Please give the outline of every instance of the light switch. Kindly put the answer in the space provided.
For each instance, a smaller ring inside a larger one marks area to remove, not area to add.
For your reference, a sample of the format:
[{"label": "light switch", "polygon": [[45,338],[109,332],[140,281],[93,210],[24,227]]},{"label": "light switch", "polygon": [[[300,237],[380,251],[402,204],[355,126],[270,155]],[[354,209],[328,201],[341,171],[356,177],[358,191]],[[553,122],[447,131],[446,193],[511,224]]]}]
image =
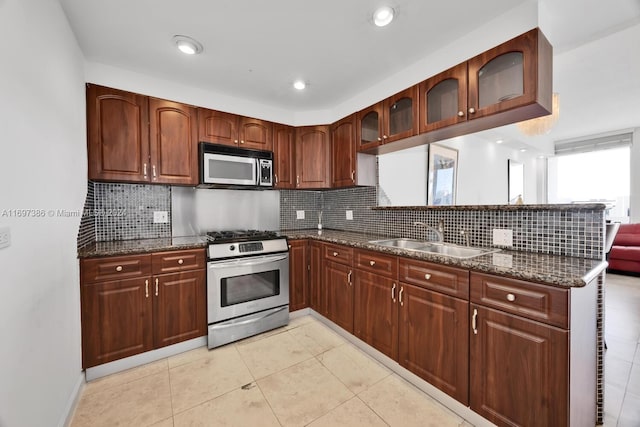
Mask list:
[{"label": "light switch", "polygon": [[346,220],[353,220],[353,211],[351,210],[346,210]]},{"label": "light switch", "polygon": [[156,223],[167,223],[168,221],[168,212],[166,211],[154,211],[153,222]]}]

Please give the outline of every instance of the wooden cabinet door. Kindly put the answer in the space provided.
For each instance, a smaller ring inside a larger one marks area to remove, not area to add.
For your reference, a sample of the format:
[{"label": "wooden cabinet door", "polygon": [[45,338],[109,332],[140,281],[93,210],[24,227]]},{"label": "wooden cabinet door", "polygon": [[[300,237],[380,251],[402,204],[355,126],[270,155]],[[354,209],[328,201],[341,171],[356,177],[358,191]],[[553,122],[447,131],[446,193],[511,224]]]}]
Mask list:
[{"label": "wooden cabinet door", "polygon": [[150,178],[149,151],[148,104],[148,98],[141,95],[95,85],[89,84],[86,91],[87,101],[88,166],[88,178],[92,180],[138,182],[148,182]]},{"label": "wooden cabinet door", "polygon": [[462,122],[467,120],[467,61],[424,81],[419,86],[419,97],[420,101],[419,110],[419,128],[420,134]]},{"label": "wooden cabinet door", "polygon": [[356,169],[356,131],[355,114],[348,117],[337,122],[331,126],[331,188],[347,187],[355,185]]},{"label": "wooden cabinet door", "polygon": [[154,305],[154,343],[156,348],[207,335],[206,302],[206,283],[204,270],[193,271],[161,275],[153,277],[152,290]]},{"label": "wooden cabinet door", "polygon": [[470,408],[499,426],[561,426],[568,425],[568,331],[563,330],[495,310],[472,304],[470,314],[475,320],[477,333],[470,333]]},{"label": "wooden cabinet door", "polygon": [[333,262],[325,262],[323,273],[323,283],[326,294],[326,316],[335,323],[347,331],[353,334],[353,325],[354,293],[352,279],[353,273],[351,267]]},{"label": "wooden cabinet door", "polygon": [[323,244],[316,241],[310,241],[309,246],[309,263],[310,267],[309,282],[309,290],[310,296],[309,303],[310,307],[319,313],[326,314],[326,302],[324,297],[322,281],[322,272],[323,268],[322,259],[322,248]]},{"label": "wooden cabinet door", "polygon": [[197,109],[191,106],[155,98],[149,98],[150,122],[150,135],[151,179],[152,183],[159,183],[177,185],[196,185],[198,181],[197,116]]},{"label": "wooden cabinet door", "polygon": [[[489,115],[540,102],[551,113],[551,47],[538,28],[526,33],[504,43],[473,58],[468,61],[468,118],[472,119]],[[538,98],[541,93],[544,99]]]},{"label": "wooden cabinet door", "polygon": [[[399,363],[406,368],[465,405],[468,405],[469,394],[468,375],[469,322],[468,317],[468,302],[411,285],[400,283],[399,302]],[[526,394],[520,394],[519,399]]]},{"label": "wooden cabinet door", "polygon": [[238,146],[238,126],[239,116],[233,114],[202,108],[198,108],[198,140],[211,143]]},{"label": "wooden cabinet door", "polygon": [[307,240],[291,240],[289,243],[289,311],[295,311],[309,306],[308,277],[309,268],[307,244]]},{"label": "wooden cabinet door", "polygon": [[151,277],[146,277],[81,285],[81,312],[82,332],[83,368],[87,368],[144,352],[153,349],[152,327],[153,323],[152,312]]},{"label": "wooden cabinet door", "polygon": [[382,142],[387,143],[413,136],[418,134],[418,86],[415,85],[384,100],[383,105],[383,129]]},{"label": "wooden cabinet door", "polygon": [[279,189],[286,189],[295,188],[295,165],[296,161],[295,154],[295,129],[290,126],[276,124],[274,127],[273,147],[274,151],[274,173],[275,187]]},{"label": "wooden cabinet door", "polygon": [[398,360],[398,308],[397,299],[399,288],[393,279],[370,273],[360,270],[356,270],[354,288],[354,335],[361,339],[394,360]]},{"label": "wooden cabinet door", "polygon": [[371,106],[358,112],[357,117],[356,131],[357,151],[365,151],[383,144],[383,117],[384,109],[383,102],[379,102]]},{"label": "wooden cabinet door", "polygon": [[240,117],[239,124],[239,133],[238,137],[239,143],[239,147],[243,148],[252,149],[272,151],[273,149],[273,123],[263,120],[245,117]]},{"label": "wooden cabinet door", "polygon": [[296,128],[296,188],[330,188],[330,145],[329,126],[323,125],[321,126],[311,126]]}]

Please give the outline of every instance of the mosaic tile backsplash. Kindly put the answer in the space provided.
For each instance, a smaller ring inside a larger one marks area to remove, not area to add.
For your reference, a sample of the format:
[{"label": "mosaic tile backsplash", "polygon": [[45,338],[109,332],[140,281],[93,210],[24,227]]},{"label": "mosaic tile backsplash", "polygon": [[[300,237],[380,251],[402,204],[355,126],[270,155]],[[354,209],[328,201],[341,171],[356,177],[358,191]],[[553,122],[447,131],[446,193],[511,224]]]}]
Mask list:
[{"label": "mosaic tile backsplash", "polygon": [[95,218],[93,214],[95,211],[95,186],[93,182],[89,181],[87,187],[87,195],[79,228],[77,240],[77,247],[80,248],[96,241],[96,237]]},{"label": "mosaic tile backsplash", "polygon": [[[513,250],[597,259],[603,259],[604,210],[575,208],[567,209],[532,209],[504,210],[479,207],[463,209],[454,207],[433,209],[418,208],[370,209],[376,205],[376,187],[359,187],[349,189],[326,191],[281,191],[281,217],[280,224],[282,229],[303,229],[316,227],[318,211],[323,211],[323,227],[327,229],[345,230],[392,237],[404,237],[425,240],[435,240],[436,236],[425,227],[413,225],[417,220],[436,228],[441,219],[444,223],[444,238],[447,243],[466,244],[466,238],[462,231],[469,236],[470,246],[492,247],[494,228],[513,229]],[[305,220],[296,220],[296,210],[305,209]],[[354,220],[346,220],[346,210],[353,210]]]}]

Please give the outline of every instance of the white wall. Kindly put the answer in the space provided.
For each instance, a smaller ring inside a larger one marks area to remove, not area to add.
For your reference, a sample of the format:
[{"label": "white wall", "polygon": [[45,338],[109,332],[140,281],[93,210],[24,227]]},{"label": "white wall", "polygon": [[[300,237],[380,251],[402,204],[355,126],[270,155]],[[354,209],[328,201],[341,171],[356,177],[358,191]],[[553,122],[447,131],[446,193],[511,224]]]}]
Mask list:
[{"label": "white wall", "polygon": [[636,128],[633,134],[633,138],[630,153],[630,212],[629,219],[630,223],[640,223],[640,145],[640,128]]},{"label": "white wall", "polygon": [[[62,425],[72,401],[82,383],[79,304],[79,276],[75,245],[80,218],[58,218],[47,213],[51,209],[82,210],[86,191],[86,151],[83,58],[58,2],[50,0],[0,0],[0,56],[2,63],[0,74],[0,224],[10,226],[12,246],[0,250],[0,426],[5,427]],[[43,209],[45,218],[15,216],[10,213],[14,209]]]}]

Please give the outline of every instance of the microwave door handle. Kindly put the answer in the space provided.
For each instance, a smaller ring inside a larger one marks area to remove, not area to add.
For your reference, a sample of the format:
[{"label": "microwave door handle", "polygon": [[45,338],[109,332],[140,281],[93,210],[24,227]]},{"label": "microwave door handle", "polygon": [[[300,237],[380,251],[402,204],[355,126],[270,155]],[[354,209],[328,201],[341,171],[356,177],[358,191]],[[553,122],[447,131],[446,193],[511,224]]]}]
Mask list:
[{"label": "microwave door handle", "polygon": [[215,262],[209,262],[209,268],[222,268],[244,266],[252,266],[266,264],[279,261],[286,259],[289,256],[288,253],[283,255],[279,256],[264,258],[259,260],[245,261],[241,260],[237,260],[229,262],[223,262],[219,263]]},{"label": "microwave door handle", "polygon": [[256,186],[260,186],[261,182],[261,174],[260,159],[256,157],[255,162],[256,170],[255,168],[256,173],[255,180],[255,184]]}]

